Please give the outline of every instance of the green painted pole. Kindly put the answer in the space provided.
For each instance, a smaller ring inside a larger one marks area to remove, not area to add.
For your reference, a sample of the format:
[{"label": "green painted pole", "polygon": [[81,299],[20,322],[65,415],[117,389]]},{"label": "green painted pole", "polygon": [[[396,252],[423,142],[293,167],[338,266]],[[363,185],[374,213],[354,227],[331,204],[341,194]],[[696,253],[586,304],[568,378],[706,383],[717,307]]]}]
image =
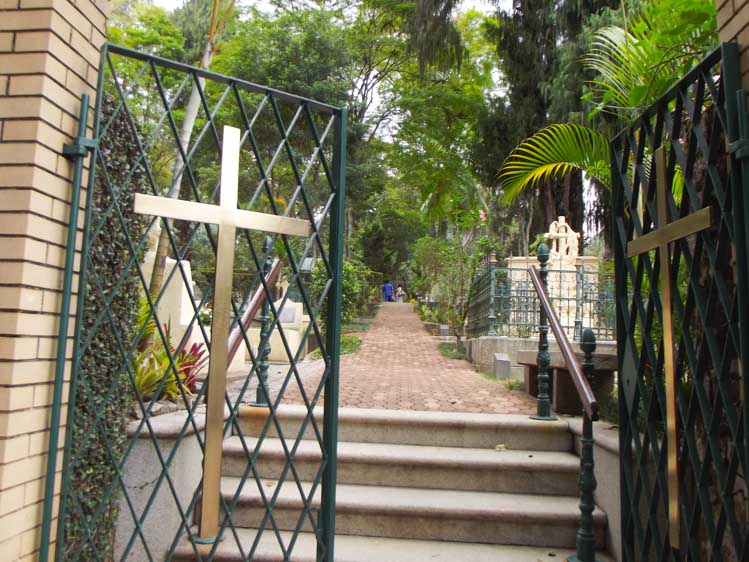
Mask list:
[{"label": "green painted pole", "polygon": [[[737,265],[736,271],[737,281],[737,303],[738,321],[741,328],[739,332],[739,359],[741,371],[745,373],[749,367],[749,316],[748,312],[749,306],[747,291],[749,284],[749,231],[746,227],[745,223],[749,206],[749,123],[747,123],[746,95],[741,86],[741,72],[738,47],[737,43],[724,43],[722,47],[724,89],[725,89],[726,132],[729,142],[729,150],[733,155],[738,169],[731,174],[733,185],[733,214],[735,234],[734,247]],[[742,404],[744,427],[744,464],[749,466],[749,407],[749,400],[743,399]],[[743,376],[743,394],[746,398],[749,389],[749,377]]]},{"label": "green painted pole", "polygon": [[[539,339],[537,361],[538,379],[537,414],[530,417],[536,420],[549,421],[558,419],[551,413],[551,402],[549,394],[549,382],[550,378],[548,372],[550,361],[548,338],[548,327],[547,318],[543,306],[540,306],[539,321]],[[538,259],[540,263],[540,267],[539,274],[545,290],[547,290],[548,264],[549,256],[549,248],[545,243],[541,243],[538,247]]]},{"label": "green painted pole", "polygon": [[325,387],[323,425],[323,446],[326,463],[322,480],[322,489],[320,523],[320,539],[318,539],[317,562],[334,562],[337,460],[338,415],[339,358],[340,352],[340,313],[342,300],[343,246],[345,211],[346,137],[347,109],[342,107],[336,126],[333,167],[336,178],[336,193],[330,221],[330,255],[332,272],[334,276],[332,286],[328,295],[326,337],[329,365],[329,374]]},{"label": "green painted pole", "polygon": [[495,306],[495,298],[496,282],[495,278],[496,272],[496,256],[493,252],[489,259],[488,267],[489,273],[489,306],[488,319],[489,325],[487,334],[491,336],[496,335],[495,325],[496,321]]},{"label": "green painted pole", "polygon": [[[270,301],[272,295],[268,294],[263,301],[262,306],[261,319],[261,328],[259,342],[262,347],[259,351],[258,374],[258,386],[256,392],[256,405],[268,406],[268,397],[266,394],[269,365],[268,359],[271,351],[270,340],[270,326],[271,322],[270,313]],[[265,259],[263,266],[263,277],[267,278],[272,265],[272,261],[270,255],[270,250],[272,243],[271,237],[266,237],[264,241],[263,248]]]},{"label": "green painted pole", "polygon": [[50,427],[41,532],[39,560],[45,562],[49,559],[49,550],[53,515],[54,491],[57,468],[58,449],[66,363],[66,355],[72,294],[76,239],[77,234],[83,167],[84,159],[94,145],[86,137],[89,107],[89,96],[83,93],[80,106],[78,135],[72,144],[66,144],[63,148],[63,155],[74,162],[71,194],[63,278],[62,293],[58,331],[52,407],[50,418]]},{"label": "green painted pole", "polygon": [[[583,409],[583,429],[581,443],[581,451],[579,481],[581,521],[576,537],[576,556],[570,557],[567,562],[597,562],[595,558],[595,535],[593,525],[594,495],[597,485],[594,470],[594,452],[593,423],[587,412]],[[596,348],[596,338],[592,329],[587,328],[583,331],[580,346],[585,355],[581,366],[590,385],[593,381],[593,354]]]}]

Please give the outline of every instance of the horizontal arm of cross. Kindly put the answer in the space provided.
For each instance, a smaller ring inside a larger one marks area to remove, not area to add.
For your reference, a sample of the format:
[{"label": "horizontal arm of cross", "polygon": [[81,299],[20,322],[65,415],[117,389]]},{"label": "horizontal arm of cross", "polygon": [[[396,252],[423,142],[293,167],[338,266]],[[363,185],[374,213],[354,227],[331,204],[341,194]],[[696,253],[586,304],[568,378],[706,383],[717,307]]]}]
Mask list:
[{"label": "horizontal arm of cross", "polygon": [[273,233],[300,236],[308,236],[311,231],[310,223],[306,220],[219,206],[216,205],[141,194],[135,194],[134,211],[137,213],[193,222],[206,223],[256,230]]},{"label": "horizontal arm of cross", "polygon": [[647,251],[652,250],[710,227],[712,223],[712,211],[709,206],[687,216],[670,223],[629,242],[627,246],[627,255],[631,258],[641,254]]}]

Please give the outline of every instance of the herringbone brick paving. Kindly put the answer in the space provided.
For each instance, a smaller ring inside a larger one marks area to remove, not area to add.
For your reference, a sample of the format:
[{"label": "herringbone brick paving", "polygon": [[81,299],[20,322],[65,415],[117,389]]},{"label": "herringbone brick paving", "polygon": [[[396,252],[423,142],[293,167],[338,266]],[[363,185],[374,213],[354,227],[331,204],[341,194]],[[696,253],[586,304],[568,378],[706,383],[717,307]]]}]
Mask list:
[{"label": "herringbone brick paving", "polygon": [[[341,407],[349,407],[405,410],[531,414],[535,412],[535,401],[524,392],[509,390],[502,384],[482,378],[467,361],[446,358],[437,350],[437,341],[425,331],[411,303],[383,303],[369,330],[359,334],[362,338],[362,346],[357,353],[341,356],[339,401]],[[301,394],[293,383],[288,389],[284,398],[284,403],[302,403]],[[304,386],[310,395],[319,382],[319,375],[305,377]]]}]

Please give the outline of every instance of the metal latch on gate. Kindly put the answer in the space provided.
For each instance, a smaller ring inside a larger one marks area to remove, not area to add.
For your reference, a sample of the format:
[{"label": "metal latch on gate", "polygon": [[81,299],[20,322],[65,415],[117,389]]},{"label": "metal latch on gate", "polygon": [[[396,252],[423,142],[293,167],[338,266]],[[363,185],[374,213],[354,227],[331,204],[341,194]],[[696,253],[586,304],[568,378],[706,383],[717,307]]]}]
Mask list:
[{"label": "metal latch on gate", "polygon": [[62,153],[64,157],[71,160],[77,157],[86,157],[89,151],[98,148],[98,143],[95,139],[90,139],[84,136],[78,136],[74,138],[73,143],[68,143],[64,144]]}]

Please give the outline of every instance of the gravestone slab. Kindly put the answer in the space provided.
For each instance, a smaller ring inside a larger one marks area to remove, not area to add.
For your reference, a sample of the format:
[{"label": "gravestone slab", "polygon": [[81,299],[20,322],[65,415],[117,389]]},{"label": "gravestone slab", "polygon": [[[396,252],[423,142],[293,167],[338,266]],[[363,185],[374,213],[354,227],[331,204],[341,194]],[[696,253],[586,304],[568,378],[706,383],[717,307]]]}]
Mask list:
[{"label": "gravestone slab", "polygon": [[504,380],[512,378],[512,363],[508,354],[504,353],[494,353],[493,364],[493,369],[492,373],[495,378],[499,380]]}]

